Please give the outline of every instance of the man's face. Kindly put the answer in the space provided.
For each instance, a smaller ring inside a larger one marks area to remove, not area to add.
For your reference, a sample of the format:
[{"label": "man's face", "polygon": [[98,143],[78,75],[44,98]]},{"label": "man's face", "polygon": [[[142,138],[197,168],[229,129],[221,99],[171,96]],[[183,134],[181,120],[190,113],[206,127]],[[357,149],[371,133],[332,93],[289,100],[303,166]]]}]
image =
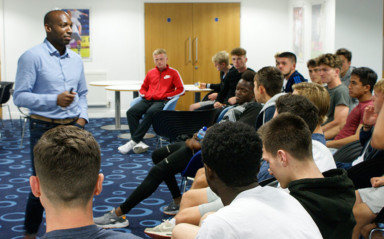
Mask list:
[{"label": "man's face", "polygon": [[338,55],[342,61],[342,67],[340,73],[343,77],[344,76],[346,72],[347,72],[351,64],[352,63],[348,61],[346,57],[342,55]]},{"label": "man's face", "polygon": [[257,81],[255,79],[254,84],[254,92],[255,100],[260,103],[264,103],[262,101],[262,97],[259,89]]},{"label": "man's face", "polygon": [[72,22],[70,18],[67,13],[59,11],[52,13],[51,22],[45,25],[45,28],[47,33],[47,37],[51,42],[54,46],[65,46],[70,43],[72,32]]},{"label": "man's face", "polygon": [[227,67],[226,63],[221,63],[215,62],[214,64],[216,69],[220,72],[224,72],[225,68]]},{"label": "man's face", "polygon": [[[367,86],[363,86],[362,82],[361,82],[359,77],[355,75],[352,75],[350,79],[350,83],[348,87],[349,89],[349,95],[354,98],[358,99],[364,95],[367,91]],[[369,89],[368,90],[369,92]]]},{"label": "man's face", "polygon": [[322,84],[320,76],[318,72],[318,67],[313,67],[309,66],[308,69],[310,78],[313,83]]},{"label": "man's face", "polygon": [[243,55],[244,56],[240,56],[232,55],[232,62],[234,66],[237,70],[244,70],[246,67],[247,58]]},{"label": "man's face", "polygon": [[339,72],[340,71],[336,68],[332,68],[329,66],[322,64],[319,67],[319,74],[322,82],[328,84],[336,79],[337,79]]},{"label": "man's face", "polygon": [[289,76],[289,75],[295,71],[295,63],[290,60],[289,58],[283,57],[277,57],[276,60],[276,67],[281,71],[285,78]]},{"label": "man's face", "polygon": [[241,79],[238,83],[237,85],[235,95],[236,93],[236,103],[241,104],[246,103],[244,102],[249,102],[254,99],[254,94],[253,89],[251,83]]},{"label": "man's face", "polygon": [[156,66],[159,70],[164,70],[166,68],[167,62],[168,59],[166,55],[162,53],[163,54],[154,55],[153,58],[154,58],[154,62]]},{"label": "man's face", "polygon": [[380,111],[381,110],[384,99],[384,95],[383,93],[376,90],[374,90],[374,94],[372,98],[374,103],[374,110],[376,114],[377,112],[377,115]]},{"label": "man's face", "polygon": [[267,152],[263,145],[263,156],[262,154],[263,159],[269,163],[269,170],[268,168],[269,173],[275,177],[279,182],[282,188],[286,188],[287,187],[289,182],[288,181],[285,175],[285,171],[283,166],[279,159],[279,155],[275,155],[277,156],[275,157],[269,152]]}]

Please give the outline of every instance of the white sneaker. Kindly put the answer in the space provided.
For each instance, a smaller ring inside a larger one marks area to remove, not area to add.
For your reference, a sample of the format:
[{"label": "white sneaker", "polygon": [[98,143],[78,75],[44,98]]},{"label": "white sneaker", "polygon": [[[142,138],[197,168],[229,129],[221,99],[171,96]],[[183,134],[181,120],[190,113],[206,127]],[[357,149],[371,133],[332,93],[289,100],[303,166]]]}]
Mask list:
[{"label": "white sneaker", "polygon": [[172,224],[169,220],[163,220],[164,222],[157,226],[153,228],[146,228],[144,231],[146,234],[152,238],[158,238],[160,239],[171,238],[172,234],[172,231],[175,226],[176,225]]},{"label": "white sneaker", "polygon": [[132,140],[130,140],[130,141],[123,145],[119,147],[118,146],[118,151],[122,154],[126,154],[133,149],[136,144],[137,146],[137,143]]},{"label": "white sneaker", "polygon": [[133,147],[133,149],[134,153],[138,154],[146,152],[149,148],[148,144],[147,146],[143,141],[141,141]]}]

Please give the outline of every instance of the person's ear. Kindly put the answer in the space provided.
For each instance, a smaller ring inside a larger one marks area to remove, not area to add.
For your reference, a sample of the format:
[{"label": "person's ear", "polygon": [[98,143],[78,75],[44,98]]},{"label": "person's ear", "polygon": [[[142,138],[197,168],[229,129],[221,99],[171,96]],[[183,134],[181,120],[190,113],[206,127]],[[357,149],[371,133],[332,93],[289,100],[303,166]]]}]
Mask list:
[{"label": "person's ear", "polygon": [[340,75],[340,69],[339,68],[335,68],[335,72],[339,77]]},{"label": "person's ear", "polygon": [[94,195],[99,195],[102,191],[102,184],[104,180],[104,175],[101,173],[99,173],[98,176],[95,188]]},{"label": "person's ear", "polygon": [[40,197],[41,195],[40,185],[39,178],[36,176],[30,176],[29,180],[31,189],[32,192],[35,197]]},{"label": "person's ear", "polygon": [[52,27],[48,24],[46,24],[44,25],[45,29],[46,32],[51,32],[52,31]]},{"label": "person's ear", "polygon": [[288,161],[287,152],[283,150],[281,150],[281,149],[277,151],[277,155],[278,161],[283,167],[287,167],[288,165]]},{"label": "person's ear", "polygon": [[204,163],[205,173],[207,180],[212,179],[214,176],[213,170],[207,165],[205,164]]}]

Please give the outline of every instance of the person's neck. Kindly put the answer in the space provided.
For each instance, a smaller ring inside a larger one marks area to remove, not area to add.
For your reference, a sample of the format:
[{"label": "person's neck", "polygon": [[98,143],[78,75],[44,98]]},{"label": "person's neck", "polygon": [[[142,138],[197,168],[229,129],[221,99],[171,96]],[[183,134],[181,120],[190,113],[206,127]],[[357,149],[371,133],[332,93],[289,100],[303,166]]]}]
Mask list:
[{"label": "person's neck", "polygon": [[225,76],[228,72],[232,67],[232,65],[228,65],[226,68],[224,68],[223,72]]},{"label": "person's neck", "polygon": [[290,74],[285,77],[285,78],[287,81],[296,70],[295,69],[291,71]]},{"label": "person's neck", "polygon": [[323,129],[322,131],[321,125],[317,125],[317,126],[313,132],[314,133],[320,134],[324,134]]},{"label": "person's neck", "polygon": [[81,208],[75,207],[77,208],[70,208],[66,207],[64,208],[60,206],[48,208],[46,208],[46,232],[50,232],[50,231],[66,229],[82,227],[92,225],[94,224],[93,219],[92,206],[91,202],[90,205],[85,208],[81,207]]},{"label": "person's neck", "polygon": [[317,166],[313,159],[307,159],[305,160],[295,160],[295,165],[291,165],[292,167],[292,178],[291,176],[292,181],[300,180],[301,179],[318,178],[322,178],[324,177]]},{"label": "person's neck", "polygon": [[248,69],[247,68],[246,66],[242,67],[237,69],[239,73],[243,73],[244,72]]},{"label": "person's neck", "polygon": [[358,97],[358,101],[361,102],[363,102],[368,101],[372,99],[372,94],[370,93],[366,93],[368,94],[365,94],[360,97]]},{"label": "person's neck", "polygon": [[224,206],[226,206],[230,204],[238,195],[239,194],[244,191],[257,187],[259,184],[256,182],[246,186],[240,187],[231,188],[226,186],[221,189],[217,194],[221,199],[223,203]]},{"label": "person's neck", "polygon": [[267,94],[265,94],[263,100],[263,102],[259,102],[264,104],[267,103],[272,97]]},{"label": "person's neck", "polygon": [[339,77],[337,77],[337,78],[333,80],[327,84],[328,88],[331,89],[335,88],[340,85],[342,84],[342,83]]},{"label": "person's neck", "polygon": [[61,56],[62,55],[64,54],[66,50],[66,46],[59,45],[55,43],[49,39],[47,38],[48,41],[57,49]]}]

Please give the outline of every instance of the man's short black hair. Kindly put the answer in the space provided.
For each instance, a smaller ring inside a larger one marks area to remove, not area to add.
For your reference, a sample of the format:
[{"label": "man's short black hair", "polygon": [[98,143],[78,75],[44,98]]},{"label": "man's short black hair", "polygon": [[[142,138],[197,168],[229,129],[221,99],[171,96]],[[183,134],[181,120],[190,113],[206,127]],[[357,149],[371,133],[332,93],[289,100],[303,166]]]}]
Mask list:
[{"label": "man's short black hair", "polygon": [[255,72],[250,70],[246,70],[246,71],[242,73],[241,79],[242,79],[247,82],[250,83],[251,86],[254,87],[254,77],[256,73]]},{"label": "man's short black hair", "polygon": [[341,55],[345,57],[350,63],[352,59],[352,53],[350,51],[345,48],[341,48],[336,51],[336,55],[340,56]]},{"label": "man's short black hair", "polygon": [[356,68],[352,71],[351,75],[354,75],[359,77],[361,82],[363,86],[368,85],[370,86],[370,89],[371,93],[372,93],[374,86],[377,80],[377,74],[371,69],[367,67],[358,67],[360,68]]},{"label": "man's short black hair", "polygon": [[317,67],[317,64],[315,59],[310,59],[311,60],[308,60],[307,65],[308,69],[310,67],[314,68]]},{"label": "man's short black hair", "polygon": [[202,142],[202,158],[204,163],[217,174],[218,177],[229,187],[239,187],[249,185],[257,181],[257,176],[260,166],[260,161],[262,154],[262,143],[254,128],[242,122],[225,122],[223,123],[215,125],[208,130]]},{"label": "man's short black hair", "polygon": [[295,54],[291,52],[284,52],[280,53],[277,57],[281,58],[285,57],[283,58],[287,58],[291,60],[292,62],[297,63],[297,58]]},{"label": "man's short black hair", "polygon": [[319,122],[318,117],[318,108],[310,101],[304,96],[300,95],[294,95],[289,93],[279,97],[276,102],[276,108],[279,114],[281,113],[288,112],[301,117],[307,124],[312,134],[316,128]]}]

